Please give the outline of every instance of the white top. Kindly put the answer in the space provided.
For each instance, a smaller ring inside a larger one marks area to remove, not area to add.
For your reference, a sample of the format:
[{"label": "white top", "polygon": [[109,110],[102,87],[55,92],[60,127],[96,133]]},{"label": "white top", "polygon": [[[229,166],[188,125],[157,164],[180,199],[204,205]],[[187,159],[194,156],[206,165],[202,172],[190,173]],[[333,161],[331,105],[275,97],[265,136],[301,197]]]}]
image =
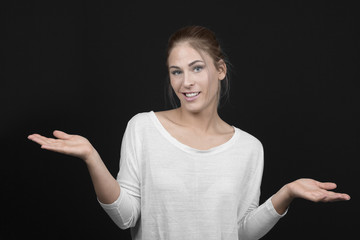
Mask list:
[{"label": "white top", "polygon": [[121,189],[119,198],[112,204],[100,204],[118,226],[123,229],[131,227],[131,235],[134,240],[197,240],[201,239],[216,240],[258,239],[267,233],[283,215],[279,215],[274,208],[270,198],[259,207],[260,187],[263,169],[263,149],[260,141],[251,135],[235,127],[235,132],[231,139],[223,144],[208,150],[198,150],[190,147],[176,140],[162,125],[153,111],[145,113],[139,113],[129,121],[124,135],[121,148],[120,169],[117,178]]}]

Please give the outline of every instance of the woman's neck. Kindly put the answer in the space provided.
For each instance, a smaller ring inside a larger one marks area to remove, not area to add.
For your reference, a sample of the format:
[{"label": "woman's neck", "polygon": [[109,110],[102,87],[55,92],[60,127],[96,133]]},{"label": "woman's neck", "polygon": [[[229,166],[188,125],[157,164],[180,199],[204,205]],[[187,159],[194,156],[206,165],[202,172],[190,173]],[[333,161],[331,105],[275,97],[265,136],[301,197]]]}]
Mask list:
[{"label": "woman's neck", "polygon": [[217,110],[215,109],[203,111],[196,113],[188,111],[183,108],[179,107],[181,108],[176,109],[177,120],[181,125],[192,128],[195,130],[203,133],[216,132],[220,125],[222,121],[218,114]]}]

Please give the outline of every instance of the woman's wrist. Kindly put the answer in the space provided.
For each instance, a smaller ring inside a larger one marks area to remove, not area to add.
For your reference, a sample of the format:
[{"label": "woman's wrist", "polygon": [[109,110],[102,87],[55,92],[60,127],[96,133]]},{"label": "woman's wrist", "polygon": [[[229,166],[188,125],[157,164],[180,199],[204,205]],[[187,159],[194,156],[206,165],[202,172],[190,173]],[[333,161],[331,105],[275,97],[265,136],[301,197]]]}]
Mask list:
[{"label": "woman's wrist", "polygon": [[89,168],[90,167],[95,164],[99,162],[100,159],[101,161],[101,159],[98,153],[95,148],[92,147],[84,157],[83,160],[86,164]]},{"label": "woman's wrist", "polygon": [[295,197],[291,189],[291,183],[284,185],[277,193],[273,195],[272,200],[273,205],[275,209],[280,215],[284,214]]},{"label": "woman's wrist", "polygon": [[281,190],[283,194],[285,199],[287,199],[287,201],[293,201],[296,197],[293,191],[292,190],[292,183],[293,182],[289,183],[283,186]]}]

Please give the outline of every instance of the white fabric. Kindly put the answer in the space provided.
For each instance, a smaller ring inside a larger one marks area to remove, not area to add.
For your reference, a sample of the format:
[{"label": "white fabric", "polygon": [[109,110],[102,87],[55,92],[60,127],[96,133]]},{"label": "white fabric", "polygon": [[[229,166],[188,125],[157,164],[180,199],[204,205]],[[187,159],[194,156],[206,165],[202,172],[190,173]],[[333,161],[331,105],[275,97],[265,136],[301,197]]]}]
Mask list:
[{"label": "white fabric", "polygon": [[153,111],[137,114],[128,123],[122,142],[120,164],[120,170],[117,177],[121,189],[119,198],[112,204],[100,204],[118,226],[123,229],[131,227],[131,235],[134,240],[197,240],[201,239],[214,240],[258,239],[267,233],[283,215],[279,215],[274,208],[270,198],[259,207],[260,187],[263,169],[263,149],[261,143],[253,136],[235,127],[235,132],[233,136],[228,142],[208,150],[197,150],[179,142],[163,127]]}]

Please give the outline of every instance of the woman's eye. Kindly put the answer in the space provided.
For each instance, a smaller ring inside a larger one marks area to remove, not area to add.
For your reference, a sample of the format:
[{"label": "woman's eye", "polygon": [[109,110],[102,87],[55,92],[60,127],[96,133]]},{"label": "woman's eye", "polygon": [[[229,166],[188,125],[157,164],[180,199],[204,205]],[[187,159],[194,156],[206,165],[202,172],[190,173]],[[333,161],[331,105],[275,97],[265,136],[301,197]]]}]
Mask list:
[{"label": "woman's eye", "polygon": [[180,75],[181,73],[181,71],[179,70],[175,70],[171,72],[172,74],[176,76],[176,75]]},{"label": "woman's eye", "polygon": [[195,71],[193,72],[199,72],[204,68],[201,66],[195,66],[193,70]]}]

